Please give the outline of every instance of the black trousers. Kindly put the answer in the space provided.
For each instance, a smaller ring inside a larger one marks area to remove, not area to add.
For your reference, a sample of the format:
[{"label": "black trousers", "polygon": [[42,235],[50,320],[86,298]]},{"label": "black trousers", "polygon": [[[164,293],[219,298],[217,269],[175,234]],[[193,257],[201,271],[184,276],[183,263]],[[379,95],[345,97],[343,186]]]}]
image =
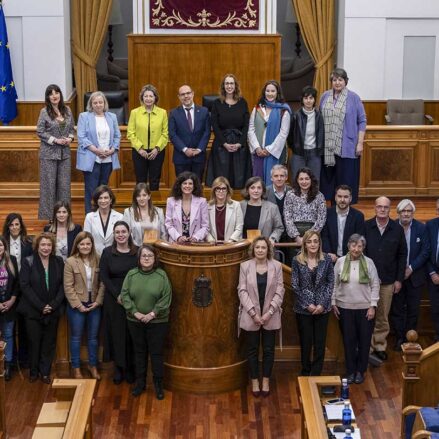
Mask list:
[{"label": "black trousers", "polygon": [[202,163],[196,163],[190,162],[192,163],[184,164],[174,164],[176,177],[177,176],[183,172],[188,171],[193,173],[197,175],[201,183],[203,180],[204,166],[205,166],[204,162]]},{"label": "black trousers", "polygon": [[368,309],[360,309],[356,310],[339,308],[340,314],[340,324],[342,329],[342,333],[344,346],[346,371],[347,375],[353,374],[357,372],[365,373],[368,366],[369,353],[375,320],[367,320],[366,315]]},{"label": "black trousers", "polygon": [[329,313],[321,314],[315,316],[296,313],[296,317],[301,347],[302,376],[316,376],[321,374],[325,355],[326,339],[328,321],[329,317]]},{"label": "black trousers", "polygon": [[433,325],[435,332],[434,339],[437,343],[439,340],[439,286],[432,283],[429,275],[428,285],[430,300],[431,312]]},{"label": "black trousers", "polygon": [[266,330],[262,328],[256,331],[248,331],[242,330],[245,335],[250,378],[255,379],[259,379],[259,348],[262,341],[263,358],[262,359],[262,376],[269,378],[271,375],[274,362],[275,342],[276,330]]},{"label": "black trousers", "polygon": [[134,149],[132,149],[132,157],[136,179],[136,183],[149,183],[150,190],[157,190],[159,189],[161,173],[164,160],[165,156],[165,150],[161,151],[154,160],[149,160],[144,158]]},{"label": "black trousers", "polygon": [[412,329],[416,330],[417,326],[422,290],[423,286],[418,287],[414,287],[408,278],[403,282],[402,287],[399,293],[393,295],[390,316],[391,322],[395,331],[397,339],[405,339],[407,331]]},{"label": "black trousers", "polygon": [[55,356],[58,324],[59,318],[57,317],[51,317],[46,320],[36,320],[28,318],[26,320],[26,324],[28,335],[29,343],[30,375],[36,375],[39,373],[43,376],[49,376],[50,374],[52,363]]},{"label": "black trousers", "polygon": [[147,359],[149,354],[151,361],[151,366],[154,378],[163,378],[164,372],[164,348],[165,340],[168,330],[168,322],[158,323],[150,323],[146,324],[139,322],[135,322],[128,320],[128,328],[133,341],[135,357],[135,362],[136,380],[142,382],[146,382],[147,364]]}]

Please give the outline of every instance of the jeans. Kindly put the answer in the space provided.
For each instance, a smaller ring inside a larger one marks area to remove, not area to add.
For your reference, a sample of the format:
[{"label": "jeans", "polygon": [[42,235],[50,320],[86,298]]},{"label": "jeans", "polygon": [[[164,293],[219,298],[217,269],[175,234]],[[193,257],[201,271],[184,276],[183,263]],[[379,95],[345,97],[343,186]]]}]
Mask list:
[{"label": "jeans", "polygon": [[87,335],[88,359],[90,367],[97,366],[98,358],[98,335],[101,316],[101,308],[98,307],[89,312],[82,313],[78,310],[68,306],[67,309],[67,314],[69,322],[70,332],[70,345],[72,368],[80,368],[80,349],[82,336],[85,324],[87,324]]},{"label": "jeans", "polygon": [[5,362],[12,362],[13,357],[14,339],[13,335],[14,333],[14,321],[7,321],[4,319],[2,319],[0,325],[1,332],[2,338],[6,344],[5,351]]},{"label": "jeans", "polygon": [[85,192],[85,210],[86,214],[92,211],[91,201],[94,192],[98,186],[103,185],[107,185],[112,171],[112,163],[99,163],[95,162],[93,168],[92,172],[83,172],[84,176]]}]

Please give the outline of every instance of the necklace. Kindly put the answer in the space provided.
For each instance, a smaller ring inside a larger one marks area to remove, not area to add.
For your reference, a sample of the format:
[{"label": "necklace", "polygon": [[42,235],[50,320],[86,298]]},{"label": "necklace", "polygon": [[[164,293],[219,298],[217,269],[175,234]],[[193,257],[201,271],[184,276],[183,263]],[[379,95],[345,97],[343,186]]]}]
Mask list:
[{"label": "necklace", "polygon": [[216,206],[215,205],[216,211],[221,212],[225,209],[226,205],[224,205],[221,207]]}]

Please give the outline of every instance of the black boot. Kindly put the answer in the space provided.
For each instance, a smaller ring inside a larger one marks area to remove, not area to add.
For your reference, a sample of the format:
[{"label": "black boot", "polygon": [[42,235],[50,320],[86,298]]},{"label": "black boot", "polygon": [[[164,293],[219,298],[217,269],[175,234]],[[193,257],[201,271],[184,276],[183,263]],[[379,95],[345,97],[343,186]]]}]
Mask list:
[{"label": "black boot", "polygon": [[137,378],[136,383],[131,393],[134,397],[138,397],[139,396],[145,391],[146,387],[146,383],[144,379],[138,379]]},{"label": "black boot", "polygon": [[10,381],[11,379],[12,372],[11,371],[11,363],[6,361],[5,362],[4,371],[4,375],[5,381]]},{"label": "black boot", "polygon": [[155,378],[153,379],[156,396],[156,397],[158,400],[162,400],[164,399],[163,380],[162,378]]},{"label": "black boot", "polygon": [[118,366],[115,366],[114,370],[113,381],[114,384],[117,385],[121,384],[121,383],[123,380],[123,368]]}]

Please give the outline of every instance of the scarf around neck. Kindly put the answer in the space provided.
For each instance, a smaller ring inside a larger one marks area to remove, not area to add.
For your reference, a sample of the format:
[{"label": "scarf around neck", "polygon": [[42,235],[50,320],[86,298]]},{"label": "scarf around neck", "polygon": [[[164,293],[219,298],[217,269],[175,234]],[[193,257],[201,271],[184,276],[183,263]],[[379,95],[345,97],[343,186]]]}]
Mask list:
[{"label": "scarf around neck", "polygon": [[[368,273],[367,261],[363,254],[359,257],[359,284],[367,284],[371,281]],[[350,253],[346,253],[345,259],[340,277],[341,282],[348,283],[350,279],[350,270],[351,260]]]}]

